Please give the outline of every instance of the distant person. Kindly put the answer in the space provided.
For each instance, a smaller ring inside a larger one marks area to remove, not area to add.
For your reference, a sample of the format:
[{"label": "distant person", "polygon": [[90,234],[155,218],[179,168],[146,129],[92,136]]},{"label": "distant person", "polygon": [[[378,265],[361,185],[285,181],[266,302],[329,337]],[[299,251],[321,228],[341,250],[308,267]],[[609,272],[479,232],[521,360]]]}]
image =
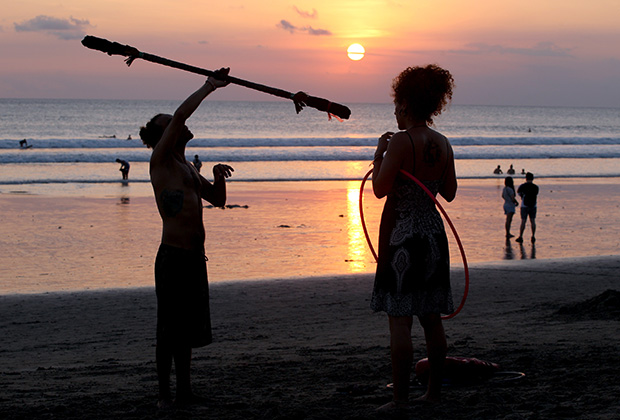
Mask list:
[{"label": "distant person", "polygon": [[426,392],[417,400],[425,402],[439,402],[443,378],[442,372],[447,350],[447,344],[441,316],[453,312],[453,305],[450,282],[450,263],[448,242],[442,219],[433,201],[421,187],[401,173],[401,169],[420,179],[433,194],[439,194],[449,202],[455,198],[457,187],[453,151],[448,138],[429,127],[433,122],[433,117],[440,114],[452,97],[453,78],[450,72],[434,65],[408,68],[395,78],[392,85],[397,125],[401,132],[387,132],[379,138],[373,161],[374,166],[372,178],[374,195],[379,199],[387,196],[380,224],[378,261],[371,303],[372,310],[386,312],[389,320],[391,356],[393,380],[393,401],[379,408],[383,411],[408,407],[410,380],[413,358],[413,352],[411,332],[413,316],[417,317],[424,331],[430,367],[430,376]]},{"label": "distant person", "polygon": [[515,174],[515,168],[514,170],[512,163],[507,171],[507,174],[511,175]]},{"label": "distant person", "polygon": [[127,138],[127,140],[132,140],[132,137],[130,133]]},{"label": "distant person", "polygon": [[503,172],[500,165],[499,164],[495,170],[494,169],[494,174],[503,174]]},{"label": "distant person", "polygon": [[128,175],[130,167],[129,161],[128,163],[127,161],[120,159],[116,159],[116,162],[121,164],[120,170],[122,174],[122,179],[124,180],[128,180]]},{"label": "distant person", "polygon": [[525,169],[522,168],[521,174],[524,175],[526,175]]},{"label": "distant person", "polygon": [[[204,99],[217,88],[226,86],[228,82],[209,76],[204,84],[180,105],[173,115],[159,114],[152,118],[140,131],[140,136],[146,146],[153,149],[149,168],[151,182],[163,226],[162,238],[155,262],[155,279],[157,302],[157,330],[156,361],[159,390],[158,408],[169,408],[172,404],[170,385],[171,368],[174,360],[176,376],[176,405],[185,405],[200,401],[191,391],[190,368],[192,348],[203,347],[212,342],[207,271],[205,251],[205,231],[202,218],[202,198],[217,207],[224,206],[226,201],[226,178],[230,177],[234,168],[220,163],[213,167],[213,184],[201,176],[185,157],[186,144],[194,137],[185,124]],[[217,73],[224,78],[230,69],[220,69]]]},{"label": "distant person", "polygon": [[20,148],[25,149],[33,147],[31,146],[33,145],[29,145],[26,139],[24,139],[19,141]]},{"label": "distant person", "polygon": [[192,162],[198,173],[200,173],[202,165],[202,163],[199,157],[200,156],[196,154],[194,157],[194,158],[193,162]]},{"label": "distant person", "polygon": [[536,239],[535,240],[536,223],[535,223],[537,208],[537,196],[539,192],[539,187],[533,183],[534,175],[529,172],[526,175],[526,182],[519,186],[517,192],[521,198],[521,219],[520,234],[516,241],[521,243],[523,240],[523,234],[528,216],[530,220],[531,230],[532,231],[531,242],[534,243]]},{"label": "distant person", "polygon": [[504,204],[503,206],[506,217],[505,228],[506,234],[506,238],[511,238],[515,236],[510,233],[510,231],[512,220],[516,210],[517,201],[515,192],[514,181],[512,177],[509,176],[505,178],[505,186],[502,192],[502,197],[504,200]]}]

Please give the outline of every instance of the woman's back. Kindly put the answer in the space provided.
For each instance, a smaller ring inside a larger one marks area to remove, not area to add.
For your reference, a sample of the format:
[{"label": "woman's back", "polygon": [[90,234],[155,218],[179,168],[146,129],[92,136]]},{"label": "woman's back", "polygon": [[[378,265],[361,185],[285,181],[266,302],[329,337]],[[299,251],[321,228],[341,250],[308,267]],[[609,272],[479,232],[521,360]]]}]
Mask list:
[{"label": "woman's back", "polygon": [[411,156],[407,159],[403,160],[403,169],[413,175],[418,179],[427,181],[436,180],[440,181],[444,179],[449,160],[449,156],[450,152],[447,139],[440,133],[427,127],[416,127],[405,131],[409,137],[412,148]]}]

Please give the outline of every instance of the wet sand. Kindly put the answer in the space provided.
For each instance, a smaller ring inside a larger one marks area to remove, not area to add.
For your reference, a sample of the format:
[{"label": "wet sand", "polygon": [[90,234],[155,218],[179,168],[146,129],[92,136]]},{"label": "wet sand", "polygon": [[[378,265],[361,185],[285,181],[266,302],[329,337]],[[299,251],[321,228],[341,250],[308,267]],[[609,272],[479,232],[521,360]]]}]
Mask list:
[{"label": "wet sand", "polygon": [[[473,357],[501,364],[502,369],[526,373],[523,379],[507,382],[490,381],[473,386],[445,387],[443,404],[431,407],[419,406],[394,417],[374,413],[375,408],[390,400],[390,372],[388,330],[385,315],[372,313],[368,307],[373,276],[367,274],[267,281],[215,283],[211,285],[214,344],[194,352],[193,373],[195,391],[207,397],[206,404],[159,414],[156,409],[155,342],[155,298],[153,288],[0,296],[0,417],[4,419],[119,419],[375,419],[394,418],[423,419],[616,419],[620,410],[617,374],[620,368],[620,303],[607,290],[620,291],[620,256],[539,260],[518,260],[472,265],[470,295],[462,314],[445,322],[450,356]],[[425,356],[421,328],[414,325],[415,360]]]},{"label": "wet sand", "polygon": [[[3,233],[0,238],[0,294],[151,286],[153,282],[153,263],[161,233],[161,225],[149,184],[110,187],[105,196],[62,196],[58,192],[38,195],[0,194],[0,223]],[[374,273],[375,263],[363,233],[359,211],[359,181],[319,181],[315,182],[230,182],[228,209],[204,208],[204,219],[207,236],[206,244],[211,282],[282,278],[303,279],[308,277]],[[537,243],[531,243],[528,225],[523,244],[505,240],[503,202],[500,198],[504,178],[481,180],[461,180],[457,197],[453,202],[444,205],[459,234],[470,263],[508,259],[542,259],[616,254],[620,246],[620,186],[617,179],[536,179],[541,189],[539,198]],[[383,201],[375,199],[367,184],[364,198],[365,220],[375,244]],[[455,267],[462,266],[456,242],[450,237],[452,262]],[[512,233],[517,234],[520,221],[518,214],[513,220]]]}]

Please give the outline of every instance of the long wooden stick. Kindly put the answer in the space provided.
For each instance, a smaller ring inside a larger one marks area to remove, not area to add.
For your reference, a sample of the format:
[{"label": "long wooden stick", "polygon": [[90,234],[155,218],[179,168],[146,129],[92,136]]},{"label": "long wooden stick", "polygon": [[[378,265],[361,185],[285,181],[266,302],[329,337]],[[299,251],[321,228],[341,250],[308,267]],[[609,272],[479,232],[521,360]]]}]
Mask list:
[{"label": "long wooden stick", "polygon": [[[139,51],[137,48],[128,45],[124,45],[104,39],[92,36],[86,36],[82,41],[83,45],[88,48],[106,53],[111,56],[118,55],[129,57],[125,60],[129,67],[135,59],[141,59],[198,74],[222,78],[214,71],[208,70]],[[310,96],[303,92],[293,93],[280,89],[237,78],[232,76],[226,76],[225,80],[235,84],[283,98],[293,100],[297,114],[302,110],[304,106],[309,106],[318,110],[332,114],[344,119],[348,119],[351,113],[350,109],[343,105],[329,101],[326,99]]]}]

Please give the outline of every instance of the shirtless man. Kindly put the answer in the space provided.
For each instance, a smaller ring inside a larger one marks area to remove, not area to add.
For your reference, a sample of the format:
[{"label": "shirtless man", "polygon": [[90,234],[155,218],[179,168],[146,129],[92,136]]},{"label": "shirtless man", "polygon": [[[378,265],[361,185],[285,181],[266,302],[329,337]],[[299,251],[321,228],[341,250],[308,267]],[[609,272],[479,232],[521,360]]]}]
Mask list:
[{"label": "shirtless man", "polygon": [[[170,376],[173,359],[176,373],[176,405],[195,403],[197,399],[192,393],[190,379],[190,366],[192,349],[210,344],[212,340],[205,249],[205,233],[202,217],[203,209],[202,198],[217,207],[224,206],[226,201],[226,180],[234,169],[228,165],[218,164],[213,167],[214,183],[209,183],[185,158],[186,143],[194,137],[185,123],[206,97],[217,88],[226,86],[228,82],[209,76],[204,85],[186,99],[173,115],[158,114],[139,131],[144,144],[153,149],[150,161],[150,177],[157,205],[163,224],[162,239],[155,263],[155,277],[157,301],[157,333],[156,360],[159,389],[158,408],[169,408],[173,402],[170,389]],[[218,71],[223,77],[229,73],[227,68]]]}]

